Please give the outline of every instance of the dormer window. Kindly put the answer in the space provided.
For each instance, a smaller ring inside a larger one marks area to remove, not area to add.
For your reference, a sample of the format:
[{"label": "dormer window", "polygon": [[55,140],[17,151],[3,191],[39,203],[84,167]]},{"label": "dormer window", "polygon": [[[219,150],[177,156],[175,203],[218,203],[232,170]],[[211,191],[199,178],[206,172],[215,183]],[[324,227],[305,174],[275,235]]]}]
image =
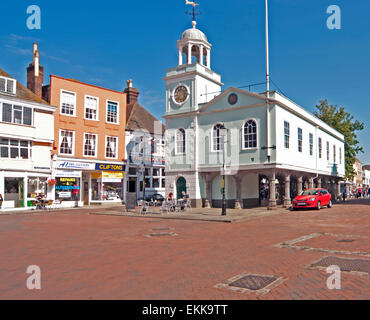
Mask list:
[{"label": "dormer window", "polygon": [[16,81],[17,80],[4,77],[0,77],[0,92],[2,92],[12,94],[16,94]]}]

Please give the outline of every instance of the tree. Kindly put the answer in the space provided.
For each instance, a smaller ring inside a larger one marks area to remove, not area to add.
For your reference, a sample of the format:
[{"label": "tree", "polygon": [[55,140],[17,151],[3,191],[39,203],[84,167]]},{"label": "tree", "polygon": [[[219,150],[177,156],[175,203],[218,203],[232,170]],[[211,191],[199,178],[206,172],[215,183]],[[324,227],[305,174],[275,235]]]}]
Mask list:
[{"label": "tree", "polygon": [[355,174],[353,166],[355,162],[355,158],[360,152],[364,152],[363,148],[359,145],[359,141],[356,132],[360,131],[364,129],[364,123],[354,119],[354,116],[349,113],[345,111],[344,107],[339,107],[336,105],[329,105],[327,99],[323,100],[320,100],[320,104],[316,106],[315,116],[317,117],[344,135],[345,157],[345,172],[346,178],[352,180]]}]

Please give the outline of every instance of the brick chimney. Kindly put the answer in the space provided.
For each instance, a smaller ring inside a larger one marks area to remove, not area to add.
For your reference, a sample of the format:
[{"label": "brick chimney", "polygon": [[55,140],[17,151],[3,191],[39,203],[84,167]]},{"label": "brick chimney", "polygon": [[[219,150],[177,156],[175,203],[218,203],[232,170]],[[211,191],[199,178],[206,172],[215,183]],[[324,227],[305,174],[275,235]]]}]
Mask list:
[{"label": "brick chimney", "polygon": [[33,43],[33,62],[28,65],[27,70],[27,88],[29,89],[42,99],[43,72],[44,68],[40,64],[40,59],[39,54],[38,47],[37,43]]},{"label": "brick chimney", "polygon": [[127,86],[124,91],[127,95],[127,105],[136,103],[138,99],[139,93],[138,89],[134,88],[133,87],[133,82],[132,80],[128,80],[127,82]]}]

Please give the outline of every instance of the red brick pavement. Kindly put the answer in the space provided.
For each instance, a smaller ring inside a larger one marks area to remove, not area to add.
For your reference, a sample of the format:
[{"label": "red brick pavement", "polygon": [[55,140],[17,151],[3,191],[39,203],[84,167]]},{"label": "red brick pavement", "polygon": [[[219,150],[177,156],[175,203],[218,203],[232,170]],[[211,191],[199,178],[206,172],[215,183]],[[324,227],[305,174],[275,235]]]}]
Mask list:
[{"label": "red brick pavement", "polygon": [[[326,283],[328,276],[324,271],[305,267],[324,256],[330,255],[370,260],[370,256],[345,255],[278,247],[274,245],[314,233],[326,233],[370,237],[370,200],[360,200],[319,211],[303,211],[286,213],[233,224],[196,221],[149,219],[89,215],[86,211],[74,210],[70,212],[56,213],[0,216],[0,299],[207,299],[370,299],[370,277],[342,272],[342,290],[327,290]],[[226,289],[215,288],[216,285],[241,273],[263,274],[284,277],[285,281],[265,295],[239,293]],[[29,265],[38,265],[41,269],[41,290],[30,291],[26,287],[26,270]],[[321,236],[295,245],[336,248],[336,242]],[[144,237],[150,229],[171,227],[178,237]],[[365,241],[357,243],[337,243],[340,250],[344,246],[366,252],[370,251],[366,237]]]}]

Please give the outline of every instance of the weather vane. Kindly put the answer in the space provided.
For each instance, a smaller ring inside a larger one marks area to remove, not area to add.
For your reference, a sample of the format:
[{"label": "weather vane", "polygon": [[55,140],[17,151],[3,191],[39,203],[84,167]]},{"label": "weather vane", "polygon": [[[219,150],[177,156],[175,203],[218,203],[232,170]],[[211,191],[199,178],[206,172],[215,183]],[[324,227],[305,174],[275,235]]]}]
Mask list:
[{"label": "weather vane", "polygon": [[185,11],[186,14],[194,16],[193,17],[193,21],[196,21],[196,17],[197,15],[201,15],[203,13],[199,12],[196,12],[195,8],[200,5],[198,4],[200,3],[196,3],[195,0],[194,1],[190,1],[186,0],[186,5],[190,5],[194,7],[193,8],[192,12],[187,11],[186,13]]}]

